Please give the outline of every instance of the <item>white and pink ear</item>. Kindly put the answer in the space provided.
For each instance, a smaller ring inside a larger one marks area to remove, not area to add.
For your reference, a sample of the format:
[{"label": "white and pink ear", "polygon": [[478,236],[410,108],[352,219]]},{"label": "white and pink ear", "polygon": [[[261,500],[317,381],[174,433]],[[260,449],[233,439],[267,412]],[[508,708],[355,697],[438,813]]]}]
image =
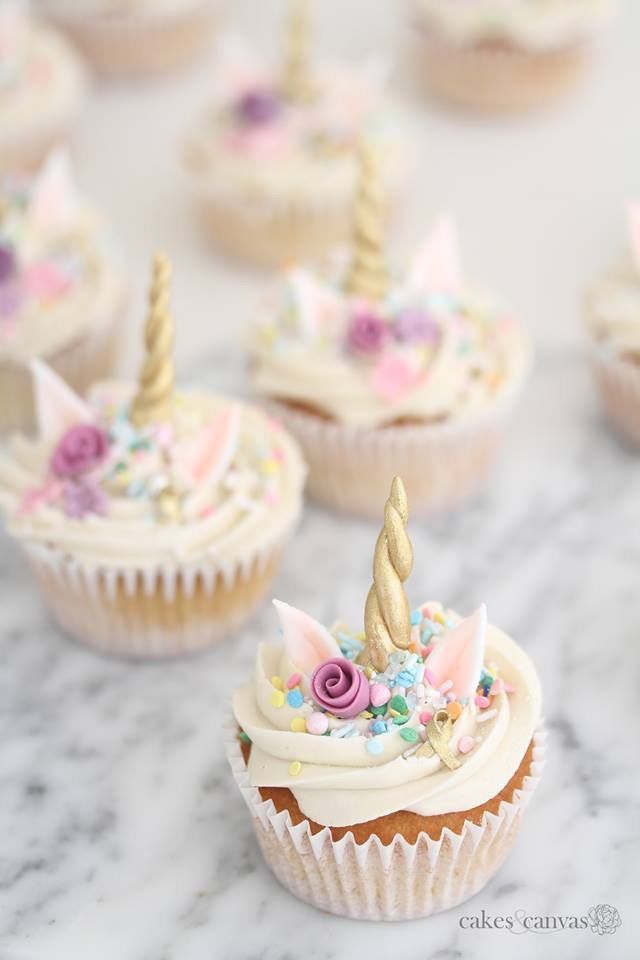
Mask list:
[{"label": "white and pink ear", "polygon": [[177,454],[180,467],[195,486],[203,488],[215,487],[226,473],[236,453],[240,429],[241,407],[236,404],[222,411],[191,440],[181,446]]},{"label": "white and pink ear", "polygon": [[317,666],[329,659],[342,656],[338,643],[324,626],[304,612],[278,600],[273,600],[282,628],[284,646],[290,660],[301,672],[310,675]]},{"label": "white and pink ear", "polygon": [[45,364],[37,359],[30,362],[33,384],[36,419],[39,437],[47,442],[56,443],[64,433],[74,425],[92,423],[95,418],[92,410],[86,402],[69,387],[67,383]]},{"label": "white and pink ear", "polygon": [[455,222],[451,216],[442,216],[436,223],[423,246],[412,263],[409,273],[409,283],[412,288],[423,292],[452,294],[459,290],[462,280],[462,274],[458,232]]},{"label": "white and pink ear", "polygon": [[453,685],[452,689],[459,699],[465,698],[473,700],[480,678],[484,657],[487,620],[486,606],[482,604],[474,614],[463,620],[454,628],[443,636],[427,659],[426,667],[434,675],[438,688],[447,681],[452,681]]},{"label": "white and pink ear", "polygon": [[33,230],[46,231],[68,228],[77,219],[79,207],[78,197],[68,153],[63,149],[59,149],[50,154],[35,182],[29,208],[29,220]]},{"label": "white and pink ear", "polygon": [[628,208],[628,224],[629,240],[632,258],[635,267],[640,273],[640,203],[631,203]]}]

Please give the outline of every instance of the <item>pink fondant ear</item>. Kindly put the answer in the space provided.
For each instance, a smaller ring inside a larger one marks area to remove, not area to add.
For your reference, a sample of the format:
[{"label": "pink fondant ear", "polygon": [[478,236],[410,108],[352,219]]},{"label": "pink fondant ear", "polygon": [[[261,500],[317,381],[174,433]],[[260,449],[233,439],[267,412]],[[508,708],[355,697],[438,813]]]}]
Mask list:
[{"label": "pink fondant ear", "polygon": [[457,227],[452,217],[443,215],[438,221],[414,260],[409,273],[409,283],[415,289],[432,293],[455,293],[461,285],[461,268]]},{"label": "pink fondant ear", "polygon": [[310,675],[317,666],[329,659],[342,656],[338,643],[324,626],[304,612],[278,600],[273,601],[278,614],[282,629],[285,649],[292,663],[305,674]]},{"label": "pink fondant ear", "polygon": [[640,203],[634,203],[629,205],[628,212],[628,227],[631,252],[634,265],[639,272],[640,270]]},{"label": "pink fondant ear", "polygon": [[236,452],[238,441],[241,412],[240,405],[234,405],[218,414],[211,423],[201,430],[197,436],[180,450],[180,465],[196,485],[202,487],[215,487],[226,472]]},{"label": "pink fondant ear", "polygon": [[33,381],[36,421],[40,438],[46,441],[54,443],[71,427],[78,424],[92,423],[95,418],[92,409],[50,367],[38,360],[33,360],[30,364]]},{"label": "pink fondant ear", "polygon": [[474,614],[460,622],[457,626],[445,634],[428,657],[426,664],[427,669],[435,676],[438,688],[448,680],[453,682],[453,690],[459,698],[473,699],[480,677],[484,656],[487,621],[486,607],[483,603]]},{"label": "pink fondant ear", "polygon": [[66,228],[76,219],[78,212],[78,200],[69,158],[66,150],[60,149],[50,154],[35,182],[29,209],[29,218],[34,229],[45,231],[53,229]]}]

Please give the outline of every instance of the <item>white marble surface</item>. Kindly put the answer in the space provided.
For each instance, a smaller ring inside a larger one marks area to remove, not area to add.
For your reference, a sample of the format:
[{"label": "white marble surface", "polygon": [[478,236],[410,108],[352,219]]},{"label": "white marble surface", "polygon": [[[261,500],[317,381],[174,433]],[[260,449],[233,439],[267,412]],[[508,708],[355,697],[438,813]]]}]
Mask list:
[{"label": "white marble surface", "polygon": [[[623,448],[601,424],[578,343],[579,293],[586,279],[606,261],[619,241],[623,202],[639,187],[640,127],[629,115],[625,92],[638,85],[637,42],[640,4],[629,4],[587,86],[572,100],[524,123],[483,124],[415,107],[416,141],[424,159],[401,235],[413,237],[441,204],[458,211],[473,271],[509,294],[540,341],[538,365],[492,483],[486,493],[456,516],[411,526],[418,561],[410,589],[416,600],[436,595],[465,613],[485,599],[492,618],[531,651],[542,673],[552,745],[548,768],[514,852],[495,881],[466,906],[421,923],[379,926],[331,918],[297,902],[273,880],[261,859],[247,815],[226,768],[218,732],[223,702],[233,684],[249,671],[257,639],[275,634],[275,618],[268,606],[240,636],[207,656],[181,663],[135,667],[101,659],[64,639],[48,622],[14,546],[0,538],[0,960],[349,960],[353,957],[452,960],[492,956],[576,960],[637,957],[640,941],[634,910],[638,887],[638,740],[640,459]],[[102,200],[122,229],[141,293],[150,246],[165,244],[175,260],[181,367],[202,383],[242,390],[241,364],[233,348],[250,313],[261,279],[215,261],[193,233],[175,161],[175,146],[193,108],[207,94],[205,68],[156,86],[101,91],[80,133],[78,155],[84,183]],[[338,614],[360,622],[376,527],[309,509],[277,583],[277,594],[328,621]],[[604,940],[587,931],[540,935],[460,930],[459,917],[482,911],[581,914],[598,902],[616,905],[624,927]],[[387,36],[396,3],[324,0],[322,40],[357,52]],[[237,18],[265,37],[271,4],[234,0]],[[133,322],[125,361],[134,365],[137,319]],[[366,9],[367,31],[352,29]]]}]

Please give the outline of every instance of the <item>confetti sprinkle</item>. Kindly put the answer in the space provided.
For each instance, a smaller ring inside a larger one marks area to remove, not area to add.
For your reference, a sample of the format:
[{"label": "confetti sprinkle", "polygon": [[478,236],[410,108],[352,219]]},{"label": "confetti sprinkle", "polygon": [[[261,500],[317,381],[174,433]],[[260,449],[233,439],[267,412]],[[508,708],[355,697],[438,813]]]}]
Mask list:
[{"label": "confetti sprinkle", "polygon": [[273,689],[271,696],[271,705],[276,708],[280,708],[284,706],[285,702],[285,696],[283,691],[277,689]]},{"label": "confetti sprinkle", "polygon": [[292,732],[299,732],[304,733],[306,729],[306,722],[304,717],[296,717],[291,720],[290,728]]},{"label": "confetti sprinkle", "polygon": [[302,769],[302,765],[300,761],[296,760],[290,764],[288,771],[289,775],[293,777],[297,777],[300,773]]},{"label": "confetti sprinkle", "polygon": [[298,708],[302,706],[304,702],[304,698],[302,694],[298,689],[288,691],[290,692],[287,695],[287,702],[289,706],[294,708]]},{"label": "confetti sprinkle", "polygon": [[306,721],[306,728],[309,733],[316,735],[323,735],[328,730],[329,722],[326,714],[317,711],[310,714]]},{"label": "confetti sprinkle", "polygon": [[466,736],[461,738],[458,747],[459,753],[466,754],[470,752],[474,749],[476,742],[474,737],[470,736]]}]

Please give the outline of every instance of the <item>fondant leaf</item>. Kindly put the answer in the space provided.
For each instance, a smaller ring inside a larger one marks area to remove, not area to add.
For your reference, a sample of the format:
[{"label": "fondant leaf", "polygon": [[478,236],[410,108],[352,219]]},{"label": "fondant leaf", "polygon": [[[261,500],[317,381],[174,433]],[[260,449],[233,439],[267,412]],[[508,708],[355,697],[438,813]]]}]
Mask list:
[{"label": "fondant leaf", "polygon": [[76,219],[78,212],[78,198],[68,153],[63,149],[58,149],[50,154],[35,182],[29,208],[29,220],[33,229],[45,231],[66,228]]},{"label": "fondant leaf", "polygon": [[65,381],[47,365],[35,358],[30,364],[33,382],[36,422],[40,438],[55,444],[65,432],[74,425],[93,422],[95,418],[91,407],[73,391]]},{"label": "fondant leaf", "polygon": [[195,486],[202,488],[215,487],[227,471],[236,452],[240,427],[241,409],[239,405],[234,405],[221,412],[191,440],[180,449],[180,466]]},{"label": "fondant leaf", "polygon": [[426,663],[427,668],[435,677],[438,688],[449,679],[453,684],[453,690],[459,698],[473,699],[480,678],[484,655],[487,620],[486,608],[483,603],[474,614],[463,620],[455,627],[446,633],[435,646]]},{"label": "fondant leaf", "polygon": [[460,287],[462,278],[457,227],[452,217],[443,215],[437,222],[413,262],[409,272],[409,283],[415,289],[430,293],[455,293]]},{"label": "fondant leaf", "polygon": [[324,626],[303,611],[278,600],[273,600],[282,628],[284,645],[290,660],[298,669],[308,675],[320,664],[329,659],[342,656],[338,643]]},{"label": "fondant leaf", "polygon": [[640,203],[634,203],[629,205],[628,212],[628,222],[629,238],[632,258],[635,267],[640,273]]}]

